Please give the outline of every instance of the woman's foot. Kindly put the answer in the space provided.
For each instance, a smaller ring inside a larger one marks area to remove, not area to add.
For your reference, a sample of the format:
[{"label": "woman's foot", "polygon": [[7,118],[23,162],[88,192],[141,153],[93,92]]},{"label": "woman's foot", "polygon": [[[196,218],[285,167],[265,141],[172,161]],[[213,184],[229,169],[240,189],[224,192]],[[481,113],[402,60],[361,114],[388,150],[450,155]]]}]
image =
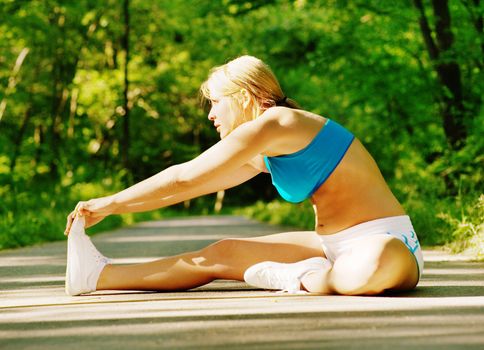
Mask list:
[{"label": "woman's foot", "polygon": [[256,264],[247,269],[244,274],[244,279],[248,284],[265,289],[280,290],[291,293],[294,293],[302,290],[301,279],[310,272],[321,271],[331,266],[331,263],[326,259],[322,257],[316,257],[293,263],[280,263],[268,261]]},{"label": "woman's foot", "polygon": [[72,224],[68,238],[67,266],[66,271],[65,291],[69,295],[74,296],[95,291],[98,279],[102,271],[107,264],[111,263],[111,260],[102,255],[95,247],[88,236],[85,233],[84,229],[85,221],[83,217],[77,216]]}]

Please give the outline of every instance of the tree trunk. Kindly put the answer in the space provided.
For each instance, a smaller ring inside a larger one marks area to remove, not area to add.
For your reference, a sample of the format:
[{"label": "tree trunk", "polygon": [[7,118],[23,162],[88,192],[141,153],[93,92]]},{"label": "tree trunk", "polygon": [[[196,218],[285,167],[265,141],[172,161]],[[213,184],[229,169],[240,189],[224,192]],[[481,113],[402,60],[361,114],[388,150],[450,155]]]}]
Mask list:
[{"label": "tree trunk", "polygon": [[477,9],[477,14],[474,25],[475,25],[476,31],[478,32],[480,40],[481,40],[481,50],[484,56],[484,46],[483,33],[484,21],[483,16],[481,11],[479,11],[480,7],[480,1],[478,0],[474,0],[474,4],[476,9]]},{"label": "tree trunk", "polygon": [[0,122],[3,117],[7,104],[7,98],[13,90],[17,83],[17,77],[20,71],[20,69],[26,57],[29,52],[29,48],[23,48],[18,56],[14,67],[8,81],[8,85],[5,91],[4,96],[0,104]]},{"label": "tree trunk", "polygon": [[419,22],[424,41],[431,60],[433,63],[443,90],[442,105],[442,111],[443,127],[448,141],[453,149],[457,149],[464,145],[467,134],[464,121],[466,113],[463,98],[463,90],[460,67],[453,57],[451,52],[454,39],[451,29],[451,18],[448,4],[448,0],[432,0],[432,5],[435,17],[436,17],[435,32],[437,40],[437,45],[432,37],[432,32],[427,20],[422,2],[421,0],[414,0],[414,4],[420,14]]},{"label": "tree trunk", "polygon": [[43,125],[39,125],[35,128],[34,139],[38,146],[37,146],[35,154],[34,162],[33,166],[35,167],[39,165],[42,157],[42,154],[43,146],[45,142],[45,137],[43,127]]},{"label": "tree trunk", "polygon": [[71,93],[71,97],[69,109],[69,116],[67,134],[67,138],[71,139],[74,137],[75,119],[77,108],[77,102],[79,94],[79,88],[76,87],[72,89]]},{"label": "tree trunk", "polygon": [[58,86],[59,84],[57,70],[58,65],[57,58],[55,58],[52,70],[52,74],[51,113],[51,123],[49,133],[50,147],[49,162],[50,174],[53,179],[57,179],[59,174],[58,173],[58,161],[57,157],[58,153],[58,146],[60,137],[57,130],[57,116],[58,106],[60,98],[58,92],[59,91]]},{"label": "tree trunk", "polygon": [[[52,55],[51,86],[51,106],[50,110],[51,122],[48,135],[49,143],[49,155],[48,160],[50,172],[49,172],[52,179],[58,179],[59,174],[58,171],[58,158],[59,150],[58,150],[60,138],[57,127],[59,107],[61,99],[60,93],[62,90],[62,80],[61,82],[62,75],[63,63],[58,50],[63,47],[59,37],[54,37],[51,43],[50,51]],[[58,26],[60,14],[53,10],[52,14],[49,18],[50,25],[54,26]]]},{"label": "tree trunk", "polygon": [[223,205],[224,195],[225,197],[225,192],[223,189],[222,191],[218,191],[216,195],[216,199],[214,207],[214,212],[218,214],[221,210]]},{"label": "tree trunk", "polygon": [[122,42],[123,48],[125,52],[124,79],[124,92],[123,90],[124,105],[123,110],[124,108],[123,134],[121,146],[122,148],[122,159],[123,167],[128,171],[128,175],[126,178],[126,185],[131,185],[131,182],[129,174],[131,169],[130,166],[129,152],[130,148],[130,140],[129,117],[130,108],[128,99],[129,83],[128,71],[129,59],[129,33],[130,29],[129,22],[129,0],[124,0],[123,6],[124,18],[124,34]]},{"label": "tree trunk", "polygon": [[17,159],[20,153],[20,150],[23,139],[24,134],[32,115],[32,105],[30,105],[27,109],[24,116],[21,126],[14,143],[14,148],[13,155],[11,161],[10,167],[10,171],[13,175],[16,164]]}]

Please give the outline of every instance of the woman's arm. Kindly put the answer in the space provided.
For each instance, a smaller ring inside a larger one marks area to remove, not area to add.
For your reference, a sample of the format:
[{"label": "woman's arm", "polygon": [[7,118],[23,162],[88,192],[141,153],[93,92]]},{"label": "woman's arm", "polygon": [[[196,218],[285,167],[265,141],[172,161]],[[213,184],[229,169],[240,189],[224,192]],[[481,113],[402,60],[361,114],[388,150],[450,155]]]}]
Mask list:
[{"label": "woman's arm", "polygon": [[118,214],[136,212],[141,212],[153,210],[165,207],[194,198],[234,187],[249,180],[259,174],[259,170],[247,164],[242,167],[232,174],[223,178],[213,180],[200,186],[196,187],[191,190],[175,194],[171,196],[143,202],[133,203],[121,206],[116,209],[112,214]]},{"label": "woman's arm", "polygon": [[275,139],[280,126],[276,118],[264,117],[242,124],[226,137],[194,159],[185,163],[173,166],[112,196],[113,208],[130,204],[151,201],[173,196],[180,193],[193,191],[214,179],[224,177],[234,173],[257,155],[263,153]]},{"label": "woman's arm", "polygon": [[252,121],[246,122],[238,127],[227,136],[213,146],[191,161],[171,167],[116,194],[78,203],[75,209],[68,217],[68,229],[76,214],[94,217],[105,217],[115,212],[120,207],[125,207],[131,204],[151,202],[157,200],[165,203],[172,203],[183,200],[186,196],[193,196],[192,190],[199,194],[205,184],[234,174],[256,156],[264,153],[287,136],[284,132],[287,128],[280,124],[276,114],[268,113],[269,109],[264,115]]},{"label": "woman's arm", "polygon": [[[92,213],[86,216],[86,228],[92,226],[102,220],[108,215],[115,214],[119,214],[135,212],[144,212],[172,205],[186,200],[233,187],[249,180],[261,172],[260,170],[248,164],[247,164],[238,169],[234,174],[220,178],[213,179],[205,184],[195,187],[191,190],[174,194],[174,195],[142,202],[137,202],[115,207],[105,214],[92,215]],[[103,203],[112,203],[111,197],[103,197],[98,199],[92,199],[88,202],[84,202],[83,205],[87,205],[88,209],[100,201]],[[77,209],[68,215],[66,227],[64,234],[68,235],[71,226],[74,219],[77,214]]]}]

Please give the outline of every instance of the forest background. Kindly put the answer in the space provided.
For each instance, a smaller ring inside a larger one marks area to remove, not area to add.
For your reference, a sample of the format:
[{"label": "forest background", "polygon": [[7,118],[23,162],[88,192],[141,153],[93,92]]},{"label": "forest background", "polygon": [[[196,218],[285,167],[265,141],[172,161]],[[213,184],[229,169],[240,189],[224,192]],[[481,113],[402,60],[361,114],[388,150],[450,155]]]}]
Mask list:
[{"label": "forest background", "polygon": [[[350,129],[372,153],[394,193],[407,210],[424,245],[447,245],[456,251],[469,250],[480,259],[484,257],[483,211],[484,115],[482,110],[484,49],[483,26],[484,5],[478,0],[353,0],[275,0],[259,1],[231,0],[76,0],[0,0],[0,250],[64,238],[65,219],[77,202],[111,194],[148,177],[172,165],[188,161],[219,140],[200,103],[198,90],[211,68],[245,53],[264,59],[276,73],[286,94],[306,109],[336,120]],[[93,233],[139,221],[176,215],[207,214],[244,214],[264,221],[312,230],[315,216],[309,201],[296,205],[283,202],[271,185],[270,175],[259,175],[246,185],[150,212],[111,216],[88,230]]]}]

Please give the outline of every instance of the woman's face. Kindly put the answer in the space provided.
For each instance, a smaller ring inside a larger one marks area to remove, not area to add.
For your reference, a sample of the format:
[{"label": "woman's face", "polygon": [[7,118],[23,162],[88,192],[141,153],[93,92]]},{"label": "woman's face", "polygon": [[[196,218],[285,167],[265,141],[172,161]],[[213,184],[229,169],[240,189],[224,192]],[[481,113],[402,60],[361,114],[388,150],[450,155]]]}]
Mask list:
[{"label": "woman's face", "polygon": [[224,96],[219,99],[215,99],[211,100],[211,107],[210,111],[208,115],[208,119],[213,122],[214,126],[222,139],[226,136],[233,130],[232,128],[237,126],[236,121],[244,111],[237,105],[239,104],[233,102],[232,97],[228,96]]}]

